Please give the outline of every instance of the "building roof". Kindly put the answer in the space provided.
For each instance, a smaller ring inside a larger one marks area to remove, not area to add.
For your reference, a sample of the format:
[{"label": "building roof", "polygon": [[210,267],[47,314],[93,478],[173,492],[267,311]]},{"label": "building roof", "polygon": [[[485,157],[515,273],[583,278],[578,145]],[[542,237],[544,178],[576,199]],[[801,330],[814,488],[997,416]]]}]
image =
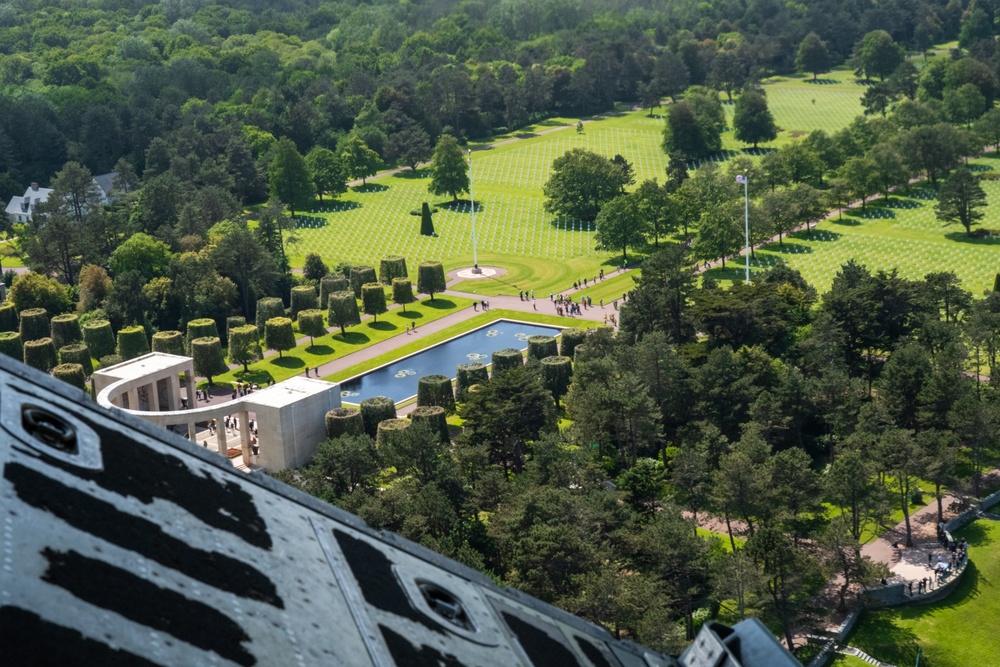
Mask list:
[{"label": "building roof", "polygon": [[94,176],[94,180],[103,192],[105,198],[110,198],[115,178],[117,177],[118,173],[116,172],[110,172],[105,174]]},{"label": "building roof", "polygon": [[192,359],[188,357],[169,354],[158,352],[152,352],[133,359],[122,362],[95,372],[95,375],[101,375],[117,379],[130,379],[139,378],[169,370],[175,370],[178,374],[191,367]]},{"label": "building roof", "polygon": [[6,213],[9,215],[30,215],[38,204],[46,201],[53,189],[38,187],[35,183],[27,188],[24,195],[12,197],[11,201],[7,204]]},{"label": "building roof", "polygon": [[291,404],[305,397],[330,391],[332,387],[337,389],[337,384],[327,382],[322,380],[302,377],[292,377],[266,388],[255,391],[247,397],[248,402],[256,405],[278,408]]}]

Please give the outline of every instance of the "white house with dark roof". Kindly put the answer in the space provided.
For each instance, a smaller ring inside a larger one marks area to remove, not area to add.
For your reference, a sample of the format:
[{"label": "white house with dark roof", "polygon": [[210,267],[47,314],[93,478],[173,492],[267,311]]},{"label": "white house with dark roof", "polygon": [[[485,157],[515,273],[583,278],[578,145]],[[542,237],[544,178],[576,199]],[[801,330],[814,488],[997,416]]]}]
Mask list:
[{"label": "white house with dark roof", "polygon": [[[30,220],[35,209],[39,204],[47,201],[52,189],[39,187],[38,183],[31,183],[23,196],[16,196],[11,199],[6,208],[6,213],[11,223],[26,223]],[[94,177],[94,181],[100,191],[102,204],[108,204],[112,202],[113,198],[112,192],[114,179],[118,176],[116,171]]]}]

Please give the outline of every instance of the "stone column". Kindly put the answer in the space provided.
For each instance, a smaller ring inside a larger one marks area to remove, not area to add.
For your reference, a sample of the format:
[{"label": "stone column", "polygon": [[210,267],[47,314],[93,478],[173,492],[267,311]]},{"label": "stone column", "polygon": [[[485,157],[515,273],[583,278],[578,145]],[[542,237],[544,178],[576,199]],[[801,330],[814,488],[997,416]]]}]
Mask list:
[{"label": "stone column", "polygon": [[187,403],[190,409],[196,406],[195,387],[195,378],[193,370],[189,370],[185,371],[185,378],[187,398]]},{"label": "stone column", "polygon": [[196,426],[195,422],[191,421],[187,423],[188,435],[189,440],[197,444],[197,437]]},{"label": "stone column", "polygon": [[248,412],[244,411],[239,413],[240,431],[240,438],[243,460],[245,465],[249,465],[251,461],[250,439],[251,435],[248,422],[249,423]]},{"label": "stone column", "polygon": [[226,428],[224,422],[224,417],[222,418],[216,418],[216,429],[217,445],[219,449],[219,452],[224,454],[228,448],[227,441]]},{"label": "stone column", "polygon": [[132,387],[127,390],[128,404],[128,409],[136,412],[139,408],[138,393],[136,388]]},{"label": "stone column", "polygon": [[173,375],[167,379],[167,407],[168,411],[174,411],[179,410],[180,400],[179,378],[177,375]]},{"label": "stone column", "polygon": [[160,406],[158,386],[157,380],[153,380],[150,384],[150,389],[149,393],[150,399],[150,407],[151,411],[160,411]]}]

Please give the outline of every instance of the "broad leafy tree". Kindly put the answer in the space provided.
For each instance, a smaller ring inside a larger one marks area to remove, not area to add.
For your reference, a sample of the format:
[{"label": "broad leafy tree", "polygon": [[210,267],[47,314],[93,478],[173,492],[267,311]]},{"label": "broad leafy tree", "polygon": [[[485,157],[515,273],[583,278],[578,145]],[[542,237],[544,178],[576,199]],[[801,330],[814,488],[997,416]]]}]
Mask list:
[{"label": "broad leafy tree", "polygon": [[316,146],[305,156],[306,165],[312,176],[313,183],[321,202],[324,192],[334,197],[346,191],[346,181],[343,167],[339,158],[334,152],[324,147]]},{"label": "broad leafy tree", "polygon": [[449,194],[452,198],[453,202],[457,202],[459,194],[469,191],[469,165],[457,140],[453,136],[446,134],[440,137],[435,148],[431,168],[431,181],[428,188],[431,193],[440,196]]},{"label": "broad leafy tree", "polygon": [[818,74],[829,71],[831,64],[831,60],[827,45],[814,31],[804,37],[799,46],[796,57],[795,64],[797,69],[802,72],[808,72],[813,74],[813,79],[816,80]]},{"label": "broad leafy tree", "polygon": [[733,121],[734,130],[736,139],[745,143],[751,143],[755,149],[759,143],[773,141],[777,136],[777,128],[773,116],[769,110],[766,97],[757,91],[747,90],[740,95],[736,102]]},{"label": "broad leafy tree", "polygon": [[622,251],[623,264],[628,262],[627,252],[629,248],[644,248],[647,228],[639,207],[638,200],[634,195],[620,195],[603,205],[595,221],[597,230],[595,236],[597,250]]},{"label": "broad leafy tree", "polygon": [[963,167],[954,171],[942,185],[935,211],[937,218],[947,224],[959,223],[965,228],[967,237],[972,235],[972,227],[982,219],[984,214],[982,210],[987,204],[986,195],[976,175]]},{"label": "broad leafy tree", "polygon": [[290,139],[282,138],[275,144],[274,153],[269,170],[270,195],[288,206],[293,217],[296,210],[306,209],[312,204],[316,191],[312,176],[305,160]]},{"label": "broad leafy tree", "polygon": [[362,138],[352,133],[345,142],[340,156],[342,166],[348,177],[354,180],[360,179],[365,186],[367,178],[376,174],[381,162],[378,153],[370,148]]},{"label": "broad leafy tree", "polygon": [[883,30],[875,30],[866,34],[857,44],[852,55],[851,63],[855,70],[856,75],[863,76],[868,80],[877,77],[881,82],[890,76],[905,59],[905,53],[902,47],[893,40],[889,33]]},{"label": "broad leafy tree", "polygon": [[585,221],[595,221],[603,205],[621,194],[621,190],[626,179],[620,167],[605,157],[584,149],[576,148],[568,151],[553,162],[552,172],[543,189],[546,198],[545,210],[558,216]]}]

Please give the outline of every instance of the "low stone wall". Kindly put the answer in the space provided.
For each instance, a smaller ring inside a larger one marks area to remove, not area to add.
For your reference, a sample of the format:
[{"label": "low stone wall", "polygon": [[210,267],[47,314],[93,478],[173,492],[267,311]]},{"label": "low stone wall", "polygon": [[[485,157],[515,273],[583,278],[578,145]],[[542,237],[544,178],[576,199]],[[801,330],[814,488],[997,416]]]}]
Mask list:
[{"label": "low stone wall", "polygon": [[973,521],[978,516],[980,512],[986,511],[998,503],[1000,503],[1000,490],[983,499],[976,505],[945,523],[945,529],[950,532],[953,532]]}]

